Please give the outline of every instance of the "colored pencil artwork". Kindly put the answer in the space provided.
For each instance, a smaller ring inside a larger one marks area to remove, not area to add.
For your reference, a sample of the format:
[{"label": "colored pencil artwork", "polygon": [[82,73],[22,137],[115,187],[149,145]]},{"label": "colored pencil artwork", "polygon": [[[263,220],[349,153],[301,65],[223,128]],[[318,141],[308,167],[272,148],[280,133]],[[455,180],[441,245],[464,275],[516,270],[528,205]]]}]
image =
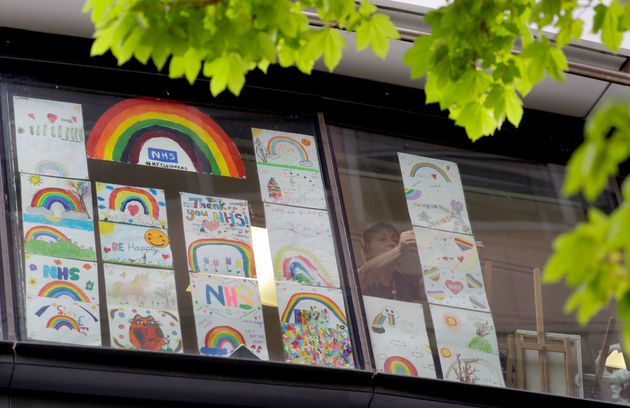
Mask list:
[{"label": "colored pencil artwork", "polygon": [[131,306],[115,305],[108,305],[108,313],[111,343],[114,348],[122,349],[163,352],[183,353],[183,348],[179,316],[171,311]]},{"label": "colored pencil artwork", "polygon": [[80,104],[30,98],[19,96],[13,96],[13,104],[18,164],[19,172],[41,175],[82,179],[88,179],[88,174],[82,111]]},{"label": "colored pencil artwork", "polygon": [[181,200],[189,271],[249,278],[255,278],[256,274],[251,235],[251,226],[247,201],[241,200],[181,193]]},{"label": "colored pencil artwork", "polygon": [[285,356],[285,361],[293,363],[331,367],[348,368],[354,367],[353,355],[342,292],[338,289],[299,285],[287,282],[277,282],[276,289]]},{"label": "colored pencil artwork", "polygon": [[159,228],[167,228],[166,205],[164,191],[159,189],[142,187],[138,187],[96,182],[97,204],[99,220]]},{"label": "colored pencil artwork", "polygon": [[170,247],[170,239],[166,231],[160,228],[150,228],[133,225],[121,224],[99,221],[99,229],[101,245],[101,253],[104,261],[108,262],[139,266],[168,268],[172,268],[172,255]]},{"label": "colored pencil artwork", "polygon": [[276,281],[289,281],[306,285],[333,287],[340,287],[339,275],[335,253],[334,242],[330,225],[329,215],[327,211],[277,205],[265,203],[265,214]]},{"label": "colored pencil artwork", "polygon": [[258,287],[257,280],[197,273],[190,273],[190,278],[199,352],[203,355],[216,356],[230,356],[239,346],[244,346],[254,355],[263,360],[269,360],[266,342],[261,302]]},{"label": "colored pencil artwork", "polygon": [[106,287],[107,305],[132,306],[157,310],[166,310],[178,315],[176,298],[174,270],[148,268],[132,266],[111,264],[105,263],[104,268],[104,274]]},{"label": "colored pencil artwork", "polygon": [[392,374],[430,378],[436,378],[436,374],[431,350],[424,320],[424,315],[422,305],[413,303],[397,301],[367,296],[363,297],[367,322],[370,326],[370,337],[377,370]]},{"label": "colored pencil artwork", "polygon": [[444,379],[465,383],[498,386],[503,387],[504,383],[499,356],[497,339],[491,314],[442,306],[430,305],[439,357]]},{"label": "colored pencil artwork", "polygon": [[404,188],[404,192],[412,224],[418,226],[466,234],[472,234],[461,181],[457,165],[452,162],[403,153],[398,153]]}]

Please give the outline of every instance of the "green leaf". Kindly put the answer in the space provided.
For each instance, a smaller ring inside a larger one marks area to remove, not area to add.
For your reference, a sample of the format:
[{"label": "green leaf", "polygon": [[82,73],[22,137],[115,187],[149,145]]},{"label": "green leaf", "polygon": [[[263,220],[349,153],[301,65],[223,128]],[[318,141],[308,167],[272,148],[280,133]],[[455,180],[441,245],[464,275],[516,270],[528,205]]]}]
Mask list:
[{"label": "green leaf", "polygon": [[211,77],[210,88],[212,95],[216,96],[228,88],[233,94],[238,96],[245,82],[245,74],[246,70],[240,55],[233,53],[229,53],[204,64],[203,71],[204,76]]},{"label": "green leaf", "polygon": [[342,57],[342,50],[347,47],[345,39],[338,30],[328,29],[323,41],[323,48],[324,62],[329,71],[333,71],[340,61]]},{"label": "green leaf", "polygon": [[423,36],[417,38],[414,42],[413,46],[404,54],[403,61],[407,66],[411,67],[411,78],[419,78],[424,76],[431,66],[431,62],[433,39],[428,36]]},{"label": "green leaf", "polygon": [[485,135],[489,135],[493,133],[496,127],[496,122],[492,114],[491,110],[485,107],[477,101],[474,101],[465,105],[456,115],[456,124],[465,128],[469,138],[474,141]]},{"label": "green leaf", "polygon": [[602,42],[609,48],[614,51],[618,50],[623,37],[623,33],[619,31],[619,18],[623,15],[624,11],[623,7],[615,0],[613,0],[608,8],[606,8],[601,25],[601,34]]},{"label": "green leaf", "polygon": [[91,47],[90,55],[93,56],[101,55],[107,52],[110,48],[112,44],[113,40],[113,35],[115,31],[115,25],[110,25],[104,29],[98,30],[95,32],[96,38]]},{"label": "green leaf", "polygon": [[370,46],[373,52],[382,59],[385,59],[389,49],[389,39],[399,39],[399,34],[389,17],[382,14],[375,14],[363,21],[357,28],[356,33],[357,50],[360,51]]}]

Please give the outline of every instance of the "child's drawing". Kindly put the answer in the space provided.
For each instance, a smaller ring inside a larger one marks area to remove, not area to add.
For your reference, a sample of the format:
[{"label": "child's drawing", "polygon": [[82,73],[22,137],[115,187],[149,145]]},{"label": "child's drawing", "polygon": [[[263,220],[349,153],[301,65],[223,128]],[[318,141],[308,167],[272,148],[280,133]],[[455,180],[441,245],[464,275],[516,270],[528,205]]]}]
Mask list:
[{"label": "child's drawing", "polygon": [[407,203],[412,225],[467,234],[472,234],[464,197],[463,189],[457,165],[451,162],[402,153],[398,153]]},{"label": "child's drawing", "polygon": [[102,257],[105,262],[117,263],[140,266],[144,266],[168,268],[172,268],[172,254],[169,246],[170,241],[166,231],[162,229],[142,227],[133,225],[119,224],[101,221],[99,223]]},{"label": "child's drawing", "polygon": [[25,221],[23,224],[24,236],[24,249],[26,254],[74,259],[89,260],[96,260],[94,233],[92,230],[87,230],[58,226],[44,225]]},{"label": "child's drawing", "polygon": [[252,128],[252,133],[253,137],[257,163],[269,166],[274,166],[286,168],[309,169],[319,172],[320,168],[317,152],[316,139],[312,136],[281,131]]},{"label": "child's drawing", "polygon": [[19,172],[70,178],[87,179],[88,175],[84,132],[81,105],[78,104],[14,96],[13,101],[15,125],[15,138],[17,147],[18,165]]},{"label": "child's drawing", "polygon": [[100,221],[106,221],[139,225],[157,228],[167,228],[166,206],[164,192],[163,190],[152,188],[126,186],[115,184],[96,182],[96,187],[98,212]]},{"label": "child's drawing", "polygon": [[104,272],[108,305],[135,306],[139,308],[147,308],[177,312],[177,301],[175,289],[174,271],[170,270],[133,267],[124,265],[104,264]]},{"label": "child's drawing", "polygon": [[91,262],[26,254],[25,260],[26,293],[27,297],[38,297],[86,303],[99,303],[98,286],[98,273],[96,263]]},{"label": "child's drawing", "polygon": [[310,168],[308,170],[291,168],[277,167],[257,162],[258,175],[263,202],[321,209],[326,209],[325,191],[323,186],[321,173]]},{"label": "child's drawing", "polygon": [[112,347],[122,349],[182,353],[183,349],[179,317],[176,312],[131,306],[108,305],[109,324]]}]

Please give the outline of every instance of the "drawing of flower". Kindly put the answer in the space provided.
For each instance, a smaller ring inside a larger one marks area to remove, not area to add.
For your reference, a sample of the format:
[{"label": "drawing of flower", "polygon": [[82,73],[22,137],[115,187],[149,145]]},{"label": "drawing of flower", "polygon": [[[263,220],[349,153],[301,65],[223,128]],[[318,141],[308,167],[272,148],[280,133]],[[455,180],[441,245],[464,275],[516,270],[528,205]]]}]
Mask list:
[{"label": "drawing of flower", "polygon": [[442,315],[442,319],[447,328],[454,330],[461,328],[461,323],[458,316],[454,314],[449,313]]},{"label": "drawing of flower", "polygon": [[85,289],[89,291],[93,290],[94,286],[94,282],[92,281],[87,281],[86,284]]},{"label": "drawing of flower", "polygon": [[461,202],[454,199],[452,200],[451,201],[451,208],[459,215],[460,215],[464,208],[464,204]]},{"label": "drawing of flower", "polygon": [[29,285],[33,286],[37,285],[37,281],[38,282],[36,278],[33,277],[28,280]]}]

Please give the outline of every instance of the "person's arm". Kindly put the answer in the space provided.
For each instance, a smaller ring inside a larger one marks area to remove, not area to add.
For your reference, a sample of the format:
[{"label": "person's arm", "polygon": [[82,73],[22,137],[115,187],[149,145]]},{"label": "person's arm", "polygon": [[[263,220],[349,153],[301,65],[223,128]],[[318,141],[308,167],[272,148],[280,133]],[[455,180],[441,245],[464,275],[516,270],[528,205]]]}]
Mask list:
[{"label": "person's arm", "polygon": [[398,245],[394,248],[382,254],[371,259],[358,269],[359,278],[363,287],[367,288],[378,282],[385,285],[391,285],[393,274],[398,267],[402,256],[405,252],[411,250],[416,251],[416,243],[413,231],[403,231],[400,236]]}]

